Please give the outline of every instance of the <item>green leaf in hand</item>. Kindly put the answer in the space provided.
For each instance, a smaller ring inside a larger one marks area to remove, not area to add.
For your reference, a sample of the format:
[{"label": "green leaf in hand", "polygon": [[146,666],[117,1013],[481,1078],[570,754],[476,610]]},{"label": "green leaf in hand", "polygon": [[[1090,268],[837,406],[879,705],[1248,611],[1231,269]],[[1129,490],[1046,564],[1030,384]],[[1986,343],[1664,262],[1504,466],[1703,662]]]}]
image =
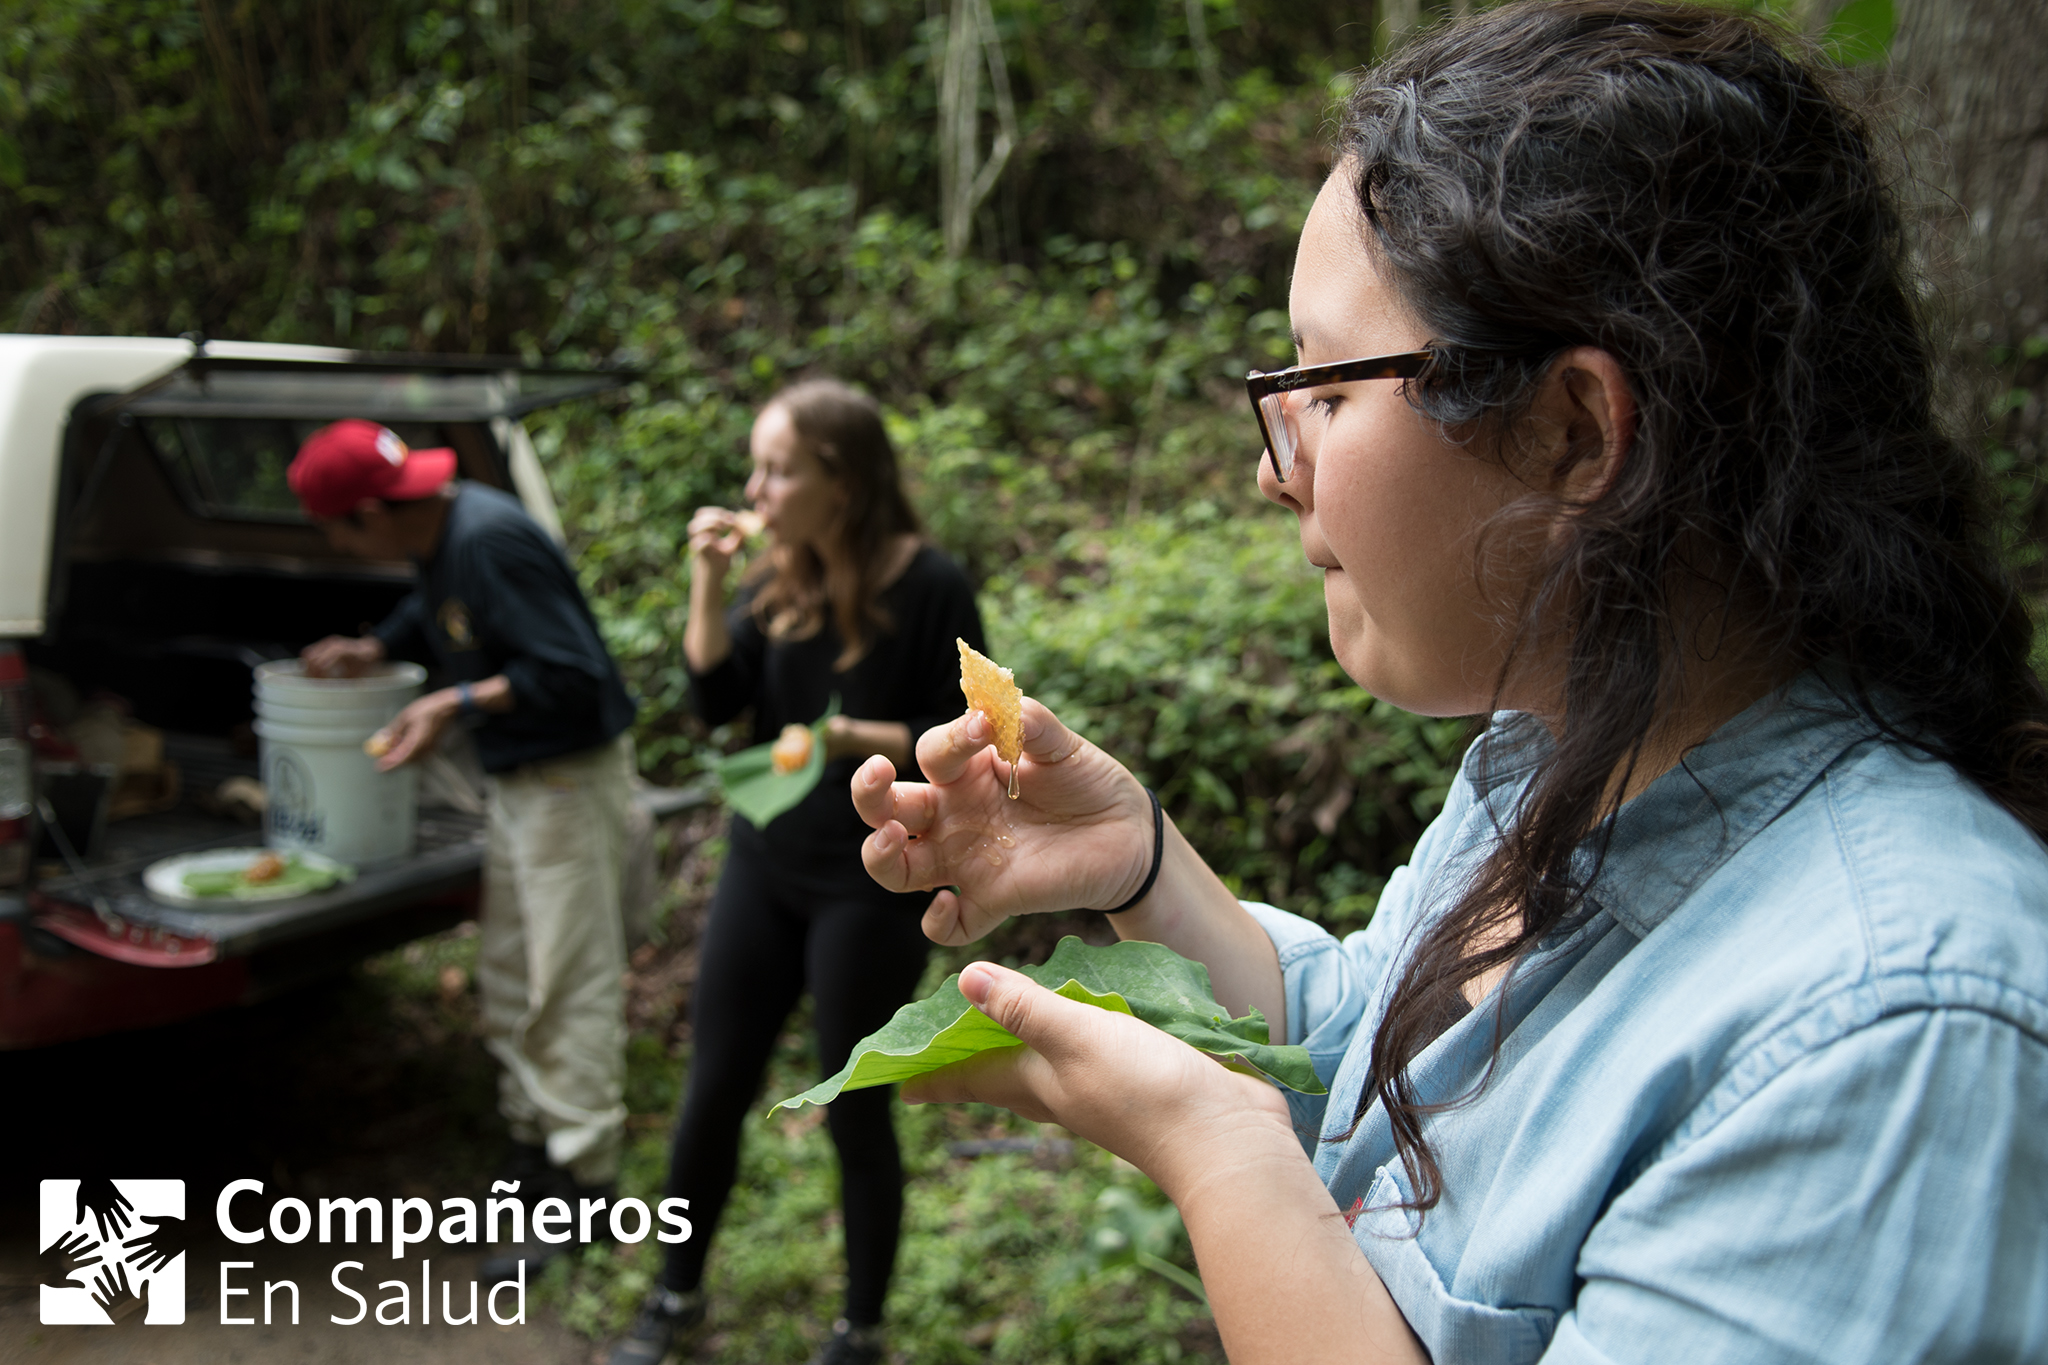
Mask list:
[{"label": "green leaf in hand", "polygon": [[[1216,1001],[1206,968],[1158,944],[1131,940],[1098,948],[1071,936],[1062,939],[1045,965],[1021,969],[1026,976],[1070,999],[1134,1016],[1221,1060],[1227,1066],[1306,1094],[1325,1094],[1304,1047],[1270,1045],[1267,1024],[1258,1010],[1235,1019]],[[1020,1045],[1014,1036],[975,1007],[959,992],[957,972],[927,999],[903,1006],[886,1026],[861,1041],[839,1073],[799,1095],[781,1101],[775,1109],[827,1103],[843,1091],[897,1083],[993,1049]]]},{"label": "green leaf in hand", "polygon": [[759,745],[734,753],[721,761],[716,770],[729,806],[760,828],[802,801],[818,785],[823,773],[826,723],[840,711],[839,697],[833,695],[825,712],[810,727],[813,737],[810,755],[804,766],[790,773],[777,772],[773,766],[772,743]]}]

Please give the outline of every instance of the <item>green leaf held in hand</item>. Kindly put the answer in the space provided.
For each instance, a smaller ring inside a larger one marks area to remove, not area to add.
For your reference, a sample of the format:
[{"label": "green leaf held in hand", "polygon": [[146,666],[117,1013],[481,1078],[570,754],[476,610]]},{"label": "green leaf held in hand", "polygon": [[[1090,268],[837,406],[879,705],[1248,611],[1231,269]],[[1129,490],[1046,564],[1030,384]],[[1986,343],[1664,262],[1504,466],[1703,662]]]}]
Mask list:
[{"label": "green leaf held in hand", "polygon": [[764,828],[771,820],[797,805],[817,786],[823,774],[826,723],[840,711],[840,700],[835,693],[824,712],[810,727],[814,738],[806,765],[788,774],[775,771],[771,753],[773,743],[754,746],[725,757],[716,768],[728,805],[755,825]]},{"label": "green leaf held in hand", "polygon": [[[1021,969],[1026,976],[1068,998],[1134,1016],[1211,1055],[1229,1067],[1305,1094],[1325,1094],[1304,1047],[1270,1045],[1267,1024],[1258,1010],[1234,1020],[1215,999],[1206,968],[1156,943],[1129,941],[1098,947],[1071,936],[1062,939],[1045,965]],[[1015,1036],[976,1009],[959,991],[957,972],[926,999],[902,1007],[887,1025],[859,1043],[841,1072],[800,1094],[781,1101],[775,1109],[827,1103],[843,1091],[900,1082],[993,1049],[1019,1045]]]}]

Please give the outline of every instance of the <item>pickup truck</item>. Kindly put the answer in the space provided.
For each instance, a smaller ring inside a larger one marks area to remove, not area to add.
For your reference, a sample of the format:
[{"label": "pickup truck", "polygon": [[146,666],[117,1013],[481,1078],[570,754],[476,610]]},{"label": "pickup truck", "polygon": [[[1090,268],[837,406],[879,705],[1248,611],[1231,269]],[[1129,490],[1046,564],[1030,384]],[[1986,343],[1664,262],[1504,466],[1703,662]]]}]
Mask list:
[{"label": "pickup truck", "polygon": [[[174,853],[261,843],[261,830],[224,812],[215,794],[258,771],[249,729],[253,668],[329,633],[352,633],[381,618],[411,585],[410,565],[361,562],[332,550],[289,494],[283,474],[300,441],[323,423],[348,416],[383,421],[414,447],[454,447],[461,476],[510,490],[559,538],[559,521],[521,416],[547,404],[615,388],[623,372],[550,370],[468,357],[394,357],[323,348],[160,339],[0,335],[0,1050],[154,1025],[263,997],[374,952],[450,926],[474,911],[480,880],[483,823],[474,808],[421,806],[416,853],[326,892],[244,908],[199,909],[161,904],[142,885],[144,868]],[[103,809],[53,809],[61,783],[43,736],[32,733],[32,681],[69,698],[101,698],[159,746],[174,789],[146,812],[106,823]],[[659,792],[649,804],[672,808],[684,802]]]}]

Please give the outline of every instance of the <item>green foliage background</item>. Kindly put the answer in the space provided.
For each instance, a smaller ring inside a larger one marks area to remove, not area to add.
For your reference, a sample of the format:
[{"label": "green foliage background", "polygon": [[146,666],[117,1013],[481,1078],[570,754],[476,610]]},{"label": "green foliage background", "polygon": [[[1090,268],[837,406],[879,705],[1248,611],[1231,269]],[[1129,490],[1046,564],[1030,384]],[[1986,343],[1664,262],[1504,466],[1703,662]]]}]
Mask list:
[{"label": "green foliage background", "polygon": [[0,293],[17,329],[210,336],[638,363],[647,378],[616,401],[549,412],[532,422],[580,564],[613,646],[645,700],[641,753],[671,780],[703,767],[721,743],[684,720],[677,648],[686,597],[683,525],[699,503],[737,501],[752,410],[795,375],[828,370],[870,386],[888,405],[934,536],[981,580],[993,649],[1027,684],[1157,785],[1183,829],[1246,892],[1353,924],[1441,796],[1463,732],[1374,706],[1331,663],[1317,580],[1301,560],[1288,519],[1254,492],[1255,437],[1238,381],[1288,358],[1283,294],[1293,238],[1318,183],[1330,100],[1376,38],[1371,12],[1254,1],[1001,0],[993,10],[1016,98],[1018,143],[963,258],[948,259],[935,226],[937,73],[947,14],[921,0],[634,0],[528,5],[525,0],[14,0],[0,45],[0,182],[16,211],[0,217]]}]

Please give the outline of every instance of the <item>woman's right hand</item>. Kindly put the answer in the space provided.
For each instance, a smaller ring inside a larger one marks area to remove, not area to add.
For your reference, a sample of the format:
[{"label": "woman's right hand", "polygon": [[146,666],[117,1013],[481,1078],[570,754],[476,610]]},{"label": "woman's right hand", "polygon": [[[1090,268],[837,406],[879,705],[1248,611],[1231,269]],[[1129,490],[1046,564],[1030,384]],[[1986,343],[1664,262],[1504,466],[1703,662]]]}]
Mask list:
[{"label": "woman's right hand", "polygon": [[745,539],[734,510],[715,506],[702,506],[695,511],[688,525],[688,543],[693,562],[693,573],[705,574],[721,582]]},{"label": "woman's right hand", "polygon": [[926,732],[917,741],[917,760],[929,783],[895,782],[895,767],[880,756],[869,759],[852,779],[853,805],[875,832],[862,845],[863,863],[877,882],[894,891],[941,889],[924,916],[924,932],[934,941],[957,946],[980,938],[1011,914],[1120,906],[1141,887],[1152,863],[1154,836],[1150,801],[1136,778],[1118,762],[1068,729],[1044,706],[1027,697],[1022,704],[1022,757],[1018,765],[1019,800],[1008,799],[1009,766],[996,756],[989,720],[977,710]]}]

